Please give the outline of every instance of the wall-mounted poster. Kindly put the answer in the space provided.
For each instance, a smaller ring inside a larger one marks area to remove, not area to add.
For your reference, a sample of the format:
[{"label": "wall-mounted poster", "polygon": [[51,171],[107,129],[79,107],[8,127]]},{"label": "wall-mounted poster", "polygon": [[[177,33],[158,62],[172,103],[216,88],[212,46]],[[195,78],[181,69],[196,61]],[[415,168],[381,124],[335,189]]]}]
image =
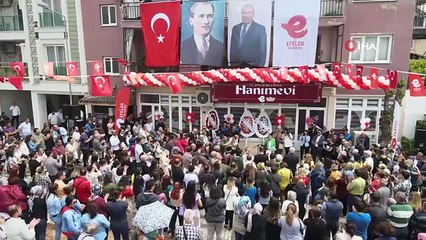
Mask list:
[{"label": "wall-mounted poster", "polygon": [[231,66],[242,65],[248,64],[248,65],[260,67],[267,67],[269,64],[270,40],[271,26],[272,4],[270,0],[263,1],[253,0],[229,0],[228,16],[228,61]]},{"label": "wall-mounted poster", "polygon": [[213,0],[209,1],[191,0],[184,0],[182,4],[182,19],[181,42],[181,47],[180,56],[181,64],[201,65],[214,66],[222,66],[224,58],[224,28],[225,0]]}]

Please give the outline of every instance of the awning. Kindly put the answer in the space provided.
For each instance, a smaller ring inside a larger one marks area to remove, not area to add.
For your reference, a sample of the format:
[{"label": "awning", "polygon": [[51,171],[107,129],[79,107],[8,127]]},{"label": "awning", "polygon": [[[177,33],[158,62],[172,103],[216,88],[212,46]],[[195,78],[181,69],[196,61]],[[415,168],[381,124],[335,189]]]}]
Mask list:
[{"label": "awning", "polygon": [[[78,101],[79,105],[85,105],[98,106],[115,107],[116,96],[85,96]],[[135,103],[135,94],[131,94],[130,99],[130,101],[129,105],[134,105]]]}]

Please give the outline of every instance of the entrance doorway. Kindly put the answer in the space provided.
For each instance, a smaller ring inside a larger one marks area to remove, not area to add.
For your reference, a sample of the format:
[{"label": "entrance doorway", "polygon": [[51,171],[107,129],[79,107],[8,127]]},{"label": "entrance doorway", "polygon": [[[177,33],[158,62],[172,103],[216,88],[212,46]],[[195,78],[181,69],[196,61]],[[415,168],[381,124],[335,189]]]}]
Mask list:
[{"label": "entrance doorway", "polygon": [[310,127],[307,122],[308,122],[307,119],[308,117],[312,118],[313,122],[314,123],[321,128],[323,128],[326,120],[325,117],[325,107],[324,109],[312,108],[299,108],[298,129],[298,135],[302,134],[304,130],[309,128]]}]

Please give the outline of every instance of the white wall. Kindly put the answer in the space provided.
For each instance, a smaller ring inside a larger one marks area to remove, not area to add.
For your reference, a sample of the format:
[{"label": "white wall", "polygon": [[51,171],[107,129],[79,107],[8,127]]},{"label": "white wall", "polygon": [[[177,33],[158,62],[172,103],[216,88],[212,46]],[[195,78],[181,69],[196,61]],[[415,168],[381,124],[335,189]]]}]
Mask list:
[{"label": "white wall", "polygon": [[31,92],[32,108],[34,112],[34,127],[39,127],[37,128],[43,127],[43,123],[47,122],[47,110],[46,99],[46,95],[42,94],[39,94],[35,92]]},{"label": "white wall", "polygon": [[19,107],[20,107],[21,113],[20,121],[23,121],[25,117],[30,117],[31,120],[33,120],[33,111],[31,105],[31,97],[30,92],[26,91],[7,91],[1,90],[0,93],[0,109],[4,112],[10,117],[11,117],[11,113],[9,109],[12,104],[14,100]]},{"label": "white wall", "polygon": [[410,138],[414,138],[416,121],[418,120],[422,120],[426,114],[426,97],[411,97],[408,89],[404,97],[402,104],[402,123],[401,130],[399,135],[404,136]]}]

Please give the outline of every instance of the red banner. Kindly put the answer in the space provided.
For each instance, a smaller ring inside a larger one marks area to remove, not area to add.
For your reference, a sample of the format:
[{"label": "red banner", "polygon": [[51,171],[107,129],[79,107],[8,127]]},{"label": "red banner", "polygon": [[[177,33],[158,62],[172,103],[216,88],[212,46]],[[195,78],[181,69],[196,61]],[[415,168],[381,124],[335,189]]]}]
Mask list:
[{"label": "red banner", "polygon": [[322,89],[320,84],[278,84],[256,83],[239,84],[227,83],[223,83],[221,84],[216,84],[212,85],[212,101],[217,102],[251,103],[313,103],[320,102],[321,99]]},{"label": "red banner", "polygon": [[423,79],[420,75],[416,74],[409,74],[410,93],[410,96],[426,96],[426,89],[424,88],[424,84]]},{"label": "red banner", "polygon": [[115,115],[115,130],[118,131],[121,127],[121,125],[125,122],[129,105],[131,90],[128,86],[124,88],[119,90],[116,96]]}]

